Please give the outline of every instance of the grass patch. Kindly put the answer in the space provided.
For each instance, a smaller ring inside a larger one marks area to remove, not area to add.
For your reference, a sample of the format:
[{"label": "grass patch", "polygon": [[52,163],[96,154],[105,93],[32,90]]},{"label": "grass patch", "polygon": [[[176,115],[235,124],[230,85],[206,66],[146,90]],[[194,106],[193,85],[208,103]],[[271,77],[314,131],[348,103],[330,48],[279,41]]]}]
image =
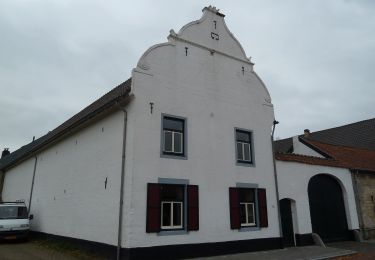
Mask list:
[{"label": "grass patch", "polygon": [[55,251],[80,259],[104,260],[105,258],[99,256],[80,248],[72,243],[66,241],[62,241],[54,239],[42,238],[35,238],[30,240],[31,243],[40,247],[54,251]]}]

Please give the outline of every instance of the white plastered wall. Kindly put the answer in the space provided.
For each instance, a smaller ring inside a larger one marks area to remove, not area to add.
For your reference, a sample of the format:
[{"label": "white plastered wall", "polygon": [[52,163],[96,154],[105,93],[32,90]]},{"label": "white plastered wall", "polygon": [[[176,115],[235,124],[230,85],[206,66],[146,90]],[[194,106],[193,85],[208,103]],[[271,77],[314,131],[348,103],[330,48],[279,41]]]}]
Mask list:
[{"label": "white plastered wall", "polygon": [[[38,154],[38,161],[36,170],[34,188],[31,207],[31,214],[35,215],[31,223],[32,230],[57,235],[82,239],[116,245],[117,241],[118,214],[120,190],[121,162],[121,157],[124,117],[123,112],[119,111],[113,113],[68,137]],[[30,159],[8,171],[5,176],[5,182],[3,195],[6,200],[13,200],[23,197],[29,198],[34,161]],[[105,181],[107,177],[107,186],[105,189]]]},{"label": "white plastered wall", "polygon": [[317,174],[327,174],[333,176],[340,184],[343,191],[343,198],[346,212],[348,227],[350,230],[354,229],[358,229],[359,226],[353,188],[351,174],[349,170],[342,168],[331,167],[315,165],[311,165],[292,162],[276,161],[278,177],[280,200],[284,198],[292,199],[296,202],[297,228],[294,233],[302,234],[311,233],[312,231],[308,193],[308,184],[310,179]]},{"label": "white plastered wall", "polygon": [[319,153],[315,151],[301,142],[299,140],[298,136],[294,136],[293,139],[293,153],[302,155],[313,156],[315,157],[326,158],[323,156]]},{"label": "white plastered wall", "polygon": [[2,193],[4,201],[24,201],[27,206],[29,205],[30,192],[32,183],[33,171],[34,170],[35,158],[30,158],[21,164],[16,167],[12,168],[6,172],[4,182],[3,191]]},{"label": "white plastered wall", "polygon": [[[142,57],[132,75],[132,90],[135,95],[135,99],[128,108],[128,132],[125,197],[130,198],[126,201],[124,245],[126,248],[178,244],[214,242],[235,240],[278,237],[279,233],[275,187],[273,175],[272,154],[270,135],[274,118],[273,109],[267,89],[253,71],[252,65],[241,53],[241,48],[224,26],[224,20],[211,12],[206,12],[201,21],[190,23],[197,28],[181,30],[179,35],[171,37],[169,42],[151,47]],[[159,178],[188,179],[190,184],[199,185],[199,231],[192,231],[185,234],[161,236],[155,233],[146,233],[146,207],[147,183],[157,183]],[[228,187],[235,187],[237,183],[253,183],[267,189],[267,199],[269,227],[254,231],[242,232],[230,229],[229,200]],[[160,157],[161,117],[163,113],[187,118],[187,160],[164,158]],[[237,166],[235,162],[235,150],[234,131],[235,127],[253,130],[255,167]],[[217,22],[217,32],[220,36],[219,42],[209,37],[214,18]],[[199,32],[199,38],[205,38],[198,44],[209,45],[204,47],[186,41],[195,40],[194,31]],[[232,57],[209,51],[210,48],[228,52]],[[220,45],[221,39],[225,39],[224,44]],[[154,107],[151,113],[150,101]]]}]

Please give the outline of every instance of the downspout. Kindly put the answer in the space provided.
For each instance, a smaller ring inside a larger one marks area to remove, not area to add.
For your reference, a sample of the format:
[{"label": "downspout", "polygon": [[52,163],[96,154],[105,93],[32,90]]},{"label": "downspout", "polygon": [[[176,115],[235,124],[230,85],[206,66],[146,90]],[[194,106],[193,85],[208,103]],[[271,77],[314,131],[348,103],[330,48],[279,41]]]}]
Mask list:
[{"label": "downspout", "polygon": [[275,156],[274,137],[274,133],[276,125],[279,123],[278,121],[274,120],[273,122],[273,126],[271,138],[272,150],[273,160],[274,176],[275,180],[275,184],[277,204],[278,219],[279,225],[279,230],[280,238],[284,237],[283,236],[281,218],[281,216],[279,202],[279,195],[278,182],[276,165]]},{"label": "downspout", "polygon": [[37,156],[35,156],[34,168],[33,169],[33,174],[31,186],[29,201],[28,210],[28,215],[30,214],[31,204],[33,191],[34,185],[35,176],[37,164]]},{"label": "downspout", "polygon": [[4,170],[0,170],[0,203],[3,202],[2,195],[3,188],[5,176],[5,172]]},{"label": "downspout", "polygon": [[122,229],[123,209],[123,199],[124,189],[125,169],[126,149],[127,118],[127,113],[126,109],[122,107],[121,109],[124,113],[123,137],[122,150],[122,154],[121,161],[122,159],[121,166],[121,175],[120,192],[119,209],[118,230],[118,236],[117,255],[117,260],[121,260],[121,254],[122,234]]}]

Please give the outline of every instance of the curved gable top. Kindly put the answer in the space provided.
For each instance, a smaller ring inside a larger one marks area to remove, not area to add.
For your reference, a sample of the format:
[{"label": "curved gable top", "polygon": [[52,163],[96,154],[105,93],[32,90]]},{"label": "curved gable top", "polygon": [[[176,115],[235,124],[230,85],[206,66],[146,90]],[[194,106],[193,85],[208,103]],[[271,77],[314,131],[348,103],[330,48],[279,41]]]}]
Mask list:
[{"label": "curved gable top", "polygon": [[176,34],[171,33],[175,38],[179,38],[183,40],[201,45],[209,49],[215,50],[245,61],[249,62],[251,61],[247,58],[244,50],[239,42],[233,35],[229,30],[226,25],[223,14],[219,13],[219,10],[214,7],[210,6],[204,8],[202,17],[199,20],[191,22],[182,27],[178,33]]}]

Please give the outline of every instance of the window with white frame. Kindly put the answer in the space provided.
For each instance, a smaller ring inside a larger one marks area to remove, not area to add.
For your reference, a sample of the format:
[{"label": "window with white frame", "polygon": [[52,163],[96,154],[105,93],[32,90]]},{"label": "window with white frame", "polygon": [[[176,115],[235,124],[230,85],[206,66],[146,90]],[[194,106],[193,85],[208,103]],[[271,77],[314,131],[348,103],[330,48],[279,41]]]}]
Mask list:
[{"label": "window with white frame", "polygon": [[245,188],[239,188],[240,216],[241,227],[247,227],[256,226],[255,195],[255,189]]},{"label": "window with white frame", "polygon": [[185,119],[177,118],[169,116],[163,116],[163,137],[162,150],[163,154],[168,155],[181,156],[185,156],[185,143],[184,139],[185,129]]},{"label": "window with white frame", "polygon": [[161,201],[161,229],[163,230],[180,229],[184,228],[183,222],[184,224],[184,192],[185,188],[184,185],[171,185],[161,185],[160,189]]},{"label": "window with white frame", "polygon": [[164,231],[164,233],[172,234],[176,232],[187,231],[194,231],[199,230],[199,198],[198,185],[189,185],[187,181],[186,184],[172,184],[150,183],[147,184],[147,205],[146,232],[148,233]]},{"label": "window with white frame", "polygon": [[253,162],[252,147],[251,141],[252,137],[250,131],[240,130],[236,129],[236,156],[237,162],[242,163],[252,164]]}]

